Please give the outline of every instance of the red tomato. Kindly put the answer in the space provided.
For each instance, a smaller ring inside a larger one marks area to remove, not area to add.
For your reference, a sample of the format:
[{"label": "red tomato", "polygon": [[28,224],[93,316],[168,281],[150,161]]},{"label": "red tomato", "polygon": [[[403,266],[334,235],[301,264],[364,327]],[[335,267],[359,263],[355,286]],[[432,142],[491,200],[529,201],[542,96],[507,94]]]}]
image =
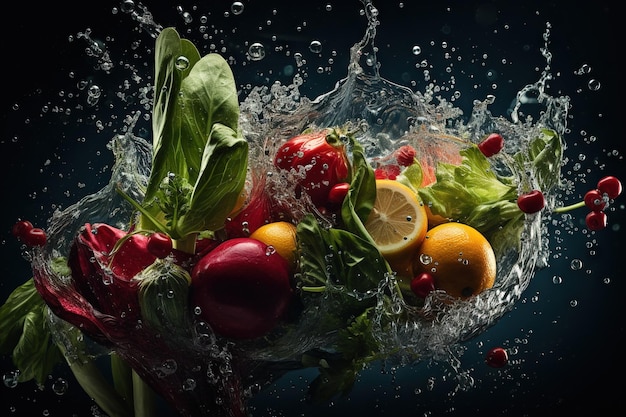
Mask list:
[{"label": "red tomato", "polygon": [[504,140],[502,136],[496,133],[492,133],[477,145],[479,149],[486,157],[490,157],[498,153],[503,149],[504,145]]},{"label": "red tomato", "polygon": [[342,134],[333,128],[322,130],[295,136],[280,146],[275,156],[274,162],[277,167],[292,172],[298,179],[298,186],[309,195],[313,204],[317,207],[325,206],[327,201],[329,191],[335,184],[347,181],[349,174],[349,162],[345,150],[344,144],[341,139]]}]

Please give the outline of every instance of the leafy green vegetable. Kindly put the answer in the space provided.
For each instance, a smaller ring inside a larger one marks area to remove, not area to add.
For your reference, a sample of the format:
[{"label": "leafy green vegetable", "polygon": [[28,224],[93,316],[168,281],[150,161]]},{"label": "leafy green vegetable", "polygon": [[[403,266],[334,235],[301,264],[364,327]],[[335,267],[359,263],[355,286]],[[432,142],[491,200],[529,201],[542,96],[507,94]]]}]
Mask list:
[{"label": "leafy green vegetable", "polygon": [[20,371],[19,380],[24,381],[33,379],[39,383],[43,383],[56,364],[63,361],[63,356],[54,342],[46,319],[47,307],[43,300],[35,288],[33,279],[30,279],[15,289],[4,304],[0,308],[0,332],[3,336],[0,340],[0,353],[11,354],[13,362]]},{"label": "leafy green vegetable", "polygon": [[475,145],[459,151],[463,158],[461,165],[442,163],[437,163],[436,176],[437,181],[430,186],[418,189],[418,193],[423,202],[429,206],[432,213],[464,223],[476,228],[490,241],[497,255],[512,247],[517,247],[523,223],[523,214],[517,206],[516,200],[518,195],[517,187],[511,179],[498,176],[492,169],[489,161]]},{"label": "leafy green vegetable", "polygon": [[245,182],[248,158],[248,144],[239,128],[239,105],[235,80],[229,65],[219,54],[207,54],[201,58],[193,43],[181,38],[173,28],[165,28],[157,38],[155,58],[155,101],[153,109],[153,153],[152,168],[143,203],[133,202],[130,197],[124,196],[141,214],[140,229],[166,231],[174,240],[183,240],[204,230],[215,230],[221,228],[236,202]]},{"label": "leafy green vegetable", "polygon": [[533,167],[532,171],[536,177],[539,188],[545,192],[557,185],[560,178],[561,163],[563,151],[562,142],[560,136],[554,131],[550,129],[542,129],[540,135],[530,142],[527,153],[520,152],[514,156],[514,160],[522,167],[530,165]]},{"label": "leafy green vegetable", "polygon": [[308,353],[303,359],[305,365],[318,366],[320,374],[310,384],[308,393],[310,400],[314,403],[324,403],[332,400],[335,396],[348,394],[351,390],[359,373],[370,363],[381,358],[378,342],[374,339],[370,315],[373,308],[368,308],[353,320],[347,328],[340,329],[336,348],[338,355],[320,351]]}]

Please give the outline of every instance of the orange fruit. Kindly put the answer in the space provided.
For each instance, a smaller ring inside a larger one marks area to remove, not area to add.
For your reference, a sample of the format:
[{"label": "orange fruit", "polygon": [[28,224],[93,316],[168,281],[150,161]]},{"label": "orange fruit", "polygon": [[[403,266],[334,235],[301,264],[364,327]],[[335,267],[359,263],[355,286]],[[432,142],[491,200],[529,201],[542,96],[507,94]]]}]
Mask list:
[{"label": "orange fruit", "polygon": [[444,291],[454,297],[466,299],[492,287],[496,277],[496,260],[494,252],[488,240],[476,229],[468,225],[456,222],[447,222],[434,227],[428,231],[424,240],[418,251],[413,263],[415,273],[427,272],[433,276],[435,287]]},{"label": "orange fruit", "polygon": [[297,251],[296,226],[292,223],[285,221],[275,221],[277,222],[266,223],[255,230],[250,236],[250,238],[256,239],[273,248],[280,255],[288,261],[293,270],[295,268],[297,261],[296,255]]},{"label": "orange fruit", "polygon": [[426,234],[428,221],[426,210],[415,192],[407,186],[397,181],[388,179],[376,179],[376,198],[372,209],[364,225],[382,255],[389,263],[393,270],[402,276],[412,277],[412,270],[411,261],[415,252],[422,242]]}]

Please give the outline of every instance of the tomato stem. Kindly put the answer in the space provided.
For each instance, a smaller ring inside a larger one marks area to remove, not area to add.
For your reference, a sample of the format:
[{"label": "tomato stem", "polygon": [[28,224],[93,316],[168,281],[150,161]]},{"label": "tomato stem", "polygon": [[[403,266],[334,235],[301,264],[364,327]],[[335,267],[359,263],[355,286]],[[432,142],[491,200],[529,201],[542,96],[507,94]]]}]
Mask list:
[{"label": "tomato stem", "polygon": [[580,202],[566,206],[554,208],[553,212],[558,213],[562,213],[570,211],[576,209],[581,208],[585,206],[585,202],[584,201],[580,201]]}]

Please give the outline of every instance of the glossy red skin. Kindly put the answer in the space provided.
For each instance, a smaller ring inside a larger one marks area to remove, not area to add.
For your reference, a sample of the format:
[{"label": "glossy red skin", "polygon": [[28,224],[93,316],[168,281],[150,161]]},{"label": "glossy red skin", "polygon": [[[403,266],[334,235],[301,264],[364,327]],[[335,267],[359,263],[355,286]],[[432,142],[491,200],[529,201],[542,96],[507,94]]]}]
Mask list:
[{"label": "glossy red skin", "polygon": [[485,139],[478,144],[478,148],[486,157],[490,157],[498,153],[503,149],[504,145],[504,140],[501,135],[495,133],[491,133],[493,134],[488,135]]},{"label": "glossy red skin", "polygon": [[167,234],[159,232],[155,232],[148,237],[147,246],[147,250],[153,255],[158,258],[162,259],[166,257],[172,253],[172,239]]},{"label": "glossy red skin", "polygon": [[304,178],[299,179],[298,183],[302,190],[308,194],[316,207],[325,205],[329,191],[336,183],[347,181],[349,173],[349,164],[343,145],[340,141],[331,144],[327,139],[328,130],[323,130],[293,137],[279,147],[274,160],[275,165],[282,169],[299,173],[304,166],[305,172]]},{"label": "glossy red skin", "polygon": [[542,192],[538,190],[532,190],[531,192],[524,194],[520,195],[517,200],[517,204],[521,211],[530,214],[538,212],[544,208],[545,204],[545,199]]},{"label": "glossy red skin", "polygon": [[588,228],[593,231],[602,230],[607,226],[608,222],[608,217],[604,212],[600,211],[592,211],[586,215],[585,221]]},{"label": "glossy red skin", "polygon": [[609,198],[614,199],[618,197],[622,192],[622,185],[619,179],[613,176],[608,176],[601,178],[598,182],[597,187],[601,193],[606,193]]},{"label": "glossy red skin", "polygon": [[200,307],[199,318],[207,322],[217,334],[234,339],[250,339],[263,336],[273,329],[286,311],[292,299],[292,292],[288,262],[277,253],[268,250],[267,245],[255,239],[243,237],[230,239],[220,244],[198,261],[192,270],[191,275],[190,299],[192,308]]},{"label": "glossy red skin", "polygon": [[591,210],[596,212],[601,211],[606,207],[606,203],[603,199],[602,193],[599,190],[595,189],[587,192],[584,197],[584,202],[587,207]]},{"label": "glossy red skin", "polygon": [[427,273],[422,273],[412,278],[410,285],[411,291],[418,297],[422,298],[426,298],[429,293],[435,290],[434,280],[431,274]]},{"label": "glossy red skin", "polygon": [[340,208],[342,205],[345,198],[348,193],[350,188],[350,184],[346,182],[342,182],[334,185],[330,190],[328,194],[326,206],[331,210]]},{"label": "glossy red skin", "polygon": [[504,348],[500,347],[494,347],[487,353],[486,358],[486,363],[490,366],[496,368],[500,368],[504,366],[508,363],[508,353]]},{"label": "glossy red skin", "polygon": [[34,228],[33,224],[29,221],[25,220],[21,220],[21,221],[16,222],[12,228],[12,232],[13,236],[19,239],[25,234]]}]

